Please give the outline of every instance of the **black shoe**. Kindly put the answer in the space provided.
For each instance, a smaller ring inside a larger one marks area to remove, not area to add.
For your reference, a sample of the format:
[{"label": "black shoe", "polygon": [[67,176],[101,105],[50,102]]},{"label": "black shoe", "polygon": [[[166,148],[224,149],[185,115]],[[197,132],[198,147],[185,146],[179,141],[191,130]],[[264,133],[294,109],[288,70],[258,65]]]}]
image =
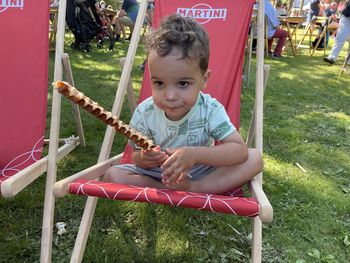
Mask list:
[{"label": "black shoe", "polygon": [[279,54],[272,54],[272,58],[277,59],[283,58],[283,56]]},{"label": "black shoe", "polygon": [[334,61],[336,60],[327,57],[323,58],[323,60],[324,61],[332,65],[336,62]]}]

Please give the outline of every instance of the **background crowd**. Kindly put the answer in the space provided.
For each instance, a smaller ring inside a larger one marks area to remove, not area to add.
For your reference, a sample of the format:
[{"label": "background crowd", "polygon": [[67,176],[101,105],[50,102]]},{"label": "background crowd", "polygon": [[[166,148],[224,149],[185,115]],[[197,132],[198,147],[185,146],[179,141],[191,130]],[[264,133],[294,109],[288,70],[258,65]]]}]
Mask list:
[{"label": "background crowd", "polygon": [[[327,26],[326,41],[320,41],[317,48],[324,48],[324,43],[328,44],[330,37],[334,38],[334,44],[331,51],[328,56],[322,59],[331,65],[335,63],[346,42],[348,42],[348,53],[350,53],[350,0],[264,0],[265,4],[265,13],[267,28],[267,49],[269,55],[273,58],[279,59],[283,57],[283,53],[288,35],[287,29],[282,27],[281,20],[285,17],[305,17],[305,21],[299,29],[305,32],[305,28],[313,27],[318,17],[327,17],[328,19],[323,26]],[[105,39],[109,39],[111,42],[107,50],[113,51],[114,41],[126,40],[130,40],[132,35],[137,15],[139,11],[139,0],[125,0],[121,1],[103,0],[99,1],[95,0],[86,0],[84,1],[71,1],[74,2],[84,2],[95,16],[93,19],[101,28],[101,30],[96,30],[96,38],[100,39],[99,46],[102,47]],[[148,0],[146,17],[144,23],[145,33],[152,25],[154,6],[154,0]],[[313,42],[313,46],[315,46],[319,36],[316,36]],[[55,0],[51,6],[57,6],[59,0]],[[83,47],[82,51],[90,51],[91,49]],[[80,42],[74,45],[79,48]],[[318,29],[320,35],[323,28]],[[73,32],[78,31],[70,28]],[[348,62],[350,65],[350,58]]]}]

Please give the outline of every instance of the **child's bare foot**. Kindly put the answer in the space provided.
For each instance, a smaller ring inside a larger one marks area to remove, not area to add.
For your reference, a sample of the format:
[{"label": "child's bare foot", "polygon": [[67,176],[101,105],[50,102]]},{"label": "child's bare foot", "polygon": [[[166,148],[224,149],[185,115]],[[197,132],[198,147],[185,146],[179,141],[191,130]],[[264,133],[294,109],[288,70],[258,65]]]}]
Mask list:
[{"label": "child's bare foot", "polygon": [[191,182],[187,176],[180,181],[170,183],[166,184],[165,183],[166,188],[167,188],[175,190],[188,191],[191,189]]}]

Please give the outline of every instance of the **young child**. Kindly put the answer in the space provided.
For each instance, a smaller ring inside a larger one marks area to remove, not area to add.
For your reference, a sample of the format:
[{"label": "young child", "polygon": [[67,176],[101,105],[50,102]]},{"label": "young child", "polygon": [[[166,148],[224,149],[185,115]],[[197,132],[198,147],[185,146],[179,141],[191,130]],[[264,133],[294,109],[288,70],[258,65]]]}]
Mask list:
[{"label": "young child", "polygon": [[[152,96],[138,105],[129,125],[153,140],[157,147],[148,151],[140,150],[133,144],[132,159],[135,165],[128,164],[115,166],[108,169],[105,175],[106,181],[133,185],[175,189],[195,192],[218,193],[223,193],[248,181],[262,170],[263,165],[261,157],[257,150],[247,148],[240,135],[231,122],[225,111],[224,107],[215,99],[201,92],[205,87],[211,72],[208,68],[209,56],[209,38],[203,27],[192,19],[173,14],[160,24],[159,28],[149,34],[145,43],[151,80]],[[221,143],[214,146],[214,140]]]},{"label": "young child", "polygon": [[282,16],[286,16],[287,14],[287,10],[285,9],[281,0],[278,0],[275,5],[276,13],[277,17]]}]

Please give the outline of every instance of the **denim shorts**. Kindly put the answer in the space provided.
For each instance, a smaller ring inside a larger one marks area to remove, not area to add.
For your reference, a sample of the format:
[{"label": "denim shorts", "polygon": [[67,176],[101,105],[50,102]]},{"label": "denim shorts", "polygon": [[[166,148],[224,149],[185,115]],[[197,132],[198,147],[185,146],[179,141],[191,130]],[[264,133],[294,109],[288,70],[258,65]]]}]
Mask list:
[{"label": "denim shorts", "polygon": [[[161,182],[162,176],[161,177],[162,171],[161,167],[157,167],[149,169],[144,169],[137,166],[133,164],[121,164],[123,165],[118,165],[114,166],[114,167],[132,172],[136,174],[148,176]],[[191,181],[195,181],[200,179],[213,172],[218,168],[216,167],[209,166],[203,165],[196,165],[190,170],[189,174],[189,178]]]}]

